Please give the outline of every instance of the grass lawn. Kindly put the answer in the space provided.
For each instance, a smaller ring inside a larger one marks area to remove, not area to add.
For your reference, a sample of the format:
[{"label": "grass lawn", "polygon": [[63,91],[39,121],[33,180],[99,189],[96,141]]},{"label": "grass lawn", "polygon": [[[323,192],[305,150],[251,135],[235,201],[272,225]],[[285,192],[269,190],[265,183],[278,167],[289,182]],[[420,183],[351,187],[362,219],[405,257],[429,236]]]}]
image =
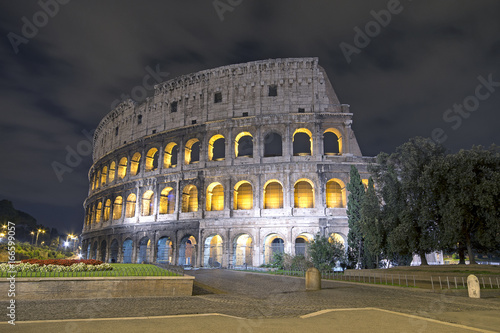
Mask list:
[{"label": "grass lawn", "polygon": [[[26,277],[30,278],[31,277],[110,277],[133,276],[180,276],[180,275],[158,267],[150,264],[110,264],[113,268],[113,270],[107,271],[97,271],[75,272],[19,272],[14,276],[17,278]],[[4,278],[11,276],[6,272],[0,272],[0,277]]]}]

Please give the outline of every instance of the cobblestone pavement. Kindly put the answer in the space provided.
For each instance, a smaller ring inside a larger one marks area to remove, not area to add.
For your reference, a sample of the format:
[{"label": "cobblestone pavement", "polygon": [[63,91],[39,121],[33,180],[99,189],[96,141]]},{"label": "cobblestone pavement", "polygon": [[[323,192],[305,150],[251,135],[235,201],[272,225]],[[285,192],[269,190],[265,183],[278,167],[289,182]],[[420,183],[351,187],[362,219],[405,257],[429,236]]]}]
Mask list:
[{"label": "cobblestone pavement", "polygon": [[[500,310],[500,298],[495,296],[479,299],[471,299],[461,296],[440,294],[408,288],[382,287],[351,283],[323,281],[322,291],[306,292],[304,279],[224,270],[193,270],[186,273],[196,277],[197,284],[194,297],[152,297],[120,299],[23,301],[16,302],[17,321],[59,319],[130,317],[157,316],[185,314],[218,313],[247,318],[273,318],[294,317],[325,309],[374,307],[452,322],[460,322],[459,316],[451,317],[449,313],[482,311],[486,313]],[[2,307],[8,303],[0,302]]]}]

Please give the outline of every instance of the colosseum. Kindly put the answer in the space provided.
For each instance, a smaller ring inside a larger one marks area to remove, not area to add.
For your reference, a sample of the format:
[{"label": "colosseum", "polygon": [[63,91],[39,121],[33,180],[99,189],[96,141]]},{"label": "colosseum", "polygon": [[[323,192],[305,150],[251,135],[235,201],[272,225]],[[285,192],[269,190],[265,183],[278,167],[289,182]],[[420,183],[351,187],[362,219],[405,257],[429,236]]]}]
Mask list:
[{"label": "colosseum", "polygon": [[353,117],[348,105],[340,103],[324,69],[318,65],[318,58],[285,58],[251,62],[220,67],[178,77],[156,85],[154,95],[141,103],[124,101],[103,118],[94,134],[93,164],[89,172],[89,194],[84,204],[85,218],[82,236],[83,256],[110,262],[137,263],[168,263],[190,267],[226,267],[257,266],[271,262],[273,253],[304,254],[315,234],[319,233],[345,243],[347,239],[346,190],[351,165],[357,166],[364,183],[368,177],[367,165],[374,160],[362,155],[351,126]]}]

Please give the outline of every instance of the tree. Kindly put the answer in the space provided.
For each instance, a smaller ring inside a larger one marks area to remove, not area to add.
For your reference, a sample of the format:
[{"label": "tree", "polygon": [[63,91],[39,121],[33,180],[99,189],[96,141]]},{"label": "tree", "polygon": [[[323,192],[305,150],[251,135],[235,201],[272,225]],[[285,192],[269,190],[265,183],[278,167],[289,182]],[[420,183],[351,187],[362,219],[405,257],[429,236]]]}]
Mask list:
[{"label": "tree", "polygon": [[313,263],[314,267],[320,270],[328,270],[332,269],[335,265],[337,261],[345,262],[345,251],[344,246],[340,243],[334,241],[330,243],[330,240],[324,236],[321,236],[318,232],[315,236],[312,242],[308,246],[308,252]]},{"label": "tree", "polygon": [[347,207],[348,224],[349,226],[348,238],[349,252],[357,267],[364,267],[362,257],[363,259],[363,233],[361,223],[361,207],[363,199],[365,195],[365,189],[363,185],[358,171],[355,166],[351,165],[350,174],[350,180],[347,186],[347,190],[349,191]]},{"label": "tree", "polygon": [[361,207],[361,211],[360,222],[365,249],[365,262],[372,262],[372,266],[378,267],[379,257],[382,251],[382,246],[384,235],[383,229],[380,222],[380,206],[378,198],[376,194],[372,177],[369,177],[368,185]]}]

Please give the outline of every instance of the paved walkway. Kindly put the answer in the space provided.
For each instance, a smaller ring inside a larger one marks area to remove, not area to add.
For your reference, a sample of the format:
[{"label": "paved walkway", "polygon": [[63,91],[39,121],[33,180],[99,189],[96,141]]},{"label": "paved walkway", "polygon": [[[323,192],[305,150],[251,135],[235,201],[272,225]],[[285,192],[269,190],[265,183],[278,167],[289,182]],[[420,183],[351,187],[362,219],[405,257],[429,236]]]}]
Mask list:
[{"label": "paved walkway", "polygon": [[[113,332],[137,332],[139,327],[146,332],[186,332],[195,329],[200,332],[302,332],[312,328],[329,332],[334,328],[350,332],[443,332],[500,331],[500,298],[495,296],[479,299],[471,299],[461,296],[440,294],[408,288],[384,287],[342,282],[323,281],[323,290],[313,292],[305,292],[304,279],[224,270],[199,270],[186,272],[196,277],[197,285],[195,289],[196,295],[191,297],[161,297],[117,299],[40,301],[20,301],[15,304],[18,323],[14,328],[1,321],[0,332],[63,332],[67,331],[82,332],[106,331]],[[218,315],[199,315],[217,313]]]}]

